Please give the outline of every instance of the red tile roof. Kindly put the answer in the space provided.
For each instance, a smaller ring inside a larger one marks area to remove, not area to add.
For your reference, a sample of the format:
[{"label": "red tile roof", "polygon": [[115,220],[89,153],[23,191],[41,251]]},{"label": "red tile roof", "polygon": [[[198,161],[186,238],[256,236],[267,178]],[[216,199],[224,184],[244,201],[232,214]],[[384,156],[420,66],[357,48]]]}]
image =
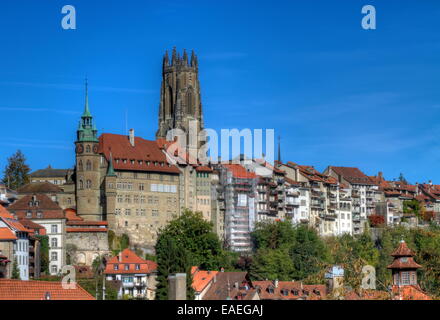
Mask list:
[{"label": "red tile roof", "polygon": [[104,154],[108,161],[112,152],[113,164],[114,169],[119,170],[142,171],[153,172],[180,173],[179,169],[175,166],[168,163],[166,156],[161,149],[156,141],[146,140],[136,136],[134,146],[130,144],[128,136],[124,135],[110,134],[101,134],[99,138],[99,152]]},{"label": "red tile roof", "polygon": [[[27,218],[30,219],[62,219],[66,217],[62,209],[57,203],[53,201],[47,196],[43,194],[36,194],[34,195],[27,195],[20,199],[15,202],[8,207],[9,211],[15,213],[19,219]],[[38,205],[30,205],[35,195]],[[32,214],[31,218],[26,214],[29,210]],[[38,216],[37,211],[42,213],[41,217]]]},{"label": "red tile roof", "polygon": [[405,241],[403,240],[401,240],[398,247],[391,253],[391,256],[396,257],[414,256],[415,254],[407,245]]},{"label": "red tile roof", "polygon": [[392,290],[394,294],[394,300],[433,300],[430,296],[423,291],[418,285],[409,285],[401,286],[393,285]]},{"label": "red tile roof", "polygon": [[[275,287],[274,282],[266,280],[267,281],[253,281],[252,284],[257,289],[262,300],[320,300],[326,297],[327,293],[326,285],[305,285],[300,282],[290,281],[279,281],[277,287]],[[270,289],[274,292],[272,294]]]},{"label": "red tile roof", "polygon": [[[105,274],[143,274],[155,272],[157,269],[157,264],[153,261],[143,259],[139,257],[132,251],[128,249],[124,249],[121,253],[116,256],[112,257],[107,263],[105,271]],[[115,265],[118,265],[118,270],[115,270]],[[136,270],[136,265],[139,265],[139,270]],[[128,266],[128,270],[126,270],[126,265]]]},{"label": "red tile roof", "polygon": [[204,271],[200,270],[196,267],[192,267],[192,278],[193,278],[192,282],[192,286],[195,292],[202,292],[206,287],[214,278],[218,272],[219,271]]},{"label": "red tile roof", "polygon": [[0,241],[17,240],[17,238],[15,235],[9,228],[5,227],[0,227]]},{"label": "red tile roof", "polygon": [[365,175],[362,171],[355,167],[342,167],[330,166],[329,168],[333,169],[333,170],[337,175],[341,176],[347,181],[352,184],[373,185],[375,184],[369,177]]},{"label": "red tile roof", "polygon": [[257,178],[257,175],[253,172],[248,171],[248,170],[241,165],[239,164],[223,164],[224,167],[231,172],[234,178],[246,179],[250,179]]},{"label": "red tile roof", "polygon": [[86,228],[70,227],[66,227],[66,232],[69,233],[82,232],[80,233],[89,232],[106,232],[109,230],[106,228]]},{"label": "red tile roof", "polygon": [[61,282],[45,281],[27,281],[7,279],[0,279],[0,300],[45,300],[46,294],[49,293],[51,300],[94,300],[96,299],[76,283],[76,289],[64,289]]}]

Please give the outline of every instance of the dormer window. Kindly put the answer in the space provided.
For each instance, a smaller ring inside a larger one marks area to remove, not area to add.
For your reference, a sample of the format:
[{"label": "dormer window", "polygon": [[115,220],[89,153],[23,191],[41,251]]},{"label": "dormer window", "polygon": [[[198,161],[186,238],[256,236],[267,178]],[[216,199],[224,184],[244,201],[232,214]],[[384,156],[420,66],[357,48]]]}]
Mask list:
[{"label": "dormer window", "polygon": [[123,163],[126,164],[127,163],[127,159],[123,159]]},{"label": "dormer window", "polygon": [[37,218],[42,218],[42,211],[37,211]]},{"label": "dormer window", "polygon": [[299,293],[298,290],[293,290],[293,295],[298,296]]},{"label": "dormer window", "polygon": [[117,264],[114,265],[114,270],[119,270],[119,265]]},{"label": "dormer window", "polygon": [[288,296],[289,291],[287,289],[283,289],[282,292],[282,293],[284,296]]},{"label": "dormer window", "polygon": [[27,211],[26,216],[27,218],[31,218],[32,217],[32,213],[29,209],[29,211]]},{"label": "dormer window", "polygon": [[135,164],[135,160],[131,160],[131,164]]},{"label": "dormer window", "polygon": [[140,270],[140,265],[138,264],[136,264],[136,270]]},{"label": "dormer window", "polygon": [[125,264],[124,268],[125,270],[129,270],[129,264]]}]

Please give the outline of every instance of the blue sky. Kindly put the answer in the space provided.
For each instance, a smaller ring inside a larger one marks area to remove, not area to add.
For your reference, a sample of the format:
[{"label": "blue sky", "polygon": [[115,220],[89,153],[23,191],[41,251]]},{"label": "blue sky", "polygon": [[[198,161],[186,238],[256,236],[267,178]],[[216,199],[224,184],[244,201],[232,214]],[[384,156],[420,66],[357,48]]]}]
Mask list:
[{"label": "blue sky", "polygon": [[[129,127],[135,129],[137,135],[152,140],[157,124],[162,55],[166,49],[195,49],[199,57],[199,68],[206,127],[215,129],[228,128],[273,128],[282,141],[282,160],[311,165],[322,171],[327,165],[356,166],[369,175],[381,170],[388,179],[396,178],[401,171],[412,182],[433,181],[440,184],[438,165],[440,158],[440,89],[440,1],[371,0],[323,1],[211,1],[137,1],[16,0],[0,2],[0,111],[3,119],[0,143],[0,169],[4,168],[7,158],[19,148],[24,152],[33,170],[49,165],[60,168],[73,166],[75,132],[84,102],[83,78],[88,74],[90,105],[99,132],[125,133],[125,114]],[[377,29],[366,31],[361,28],[361,7],[367,4],[375,5],[377,12]],[[75,5],[77,17],[77,30],[61,29],[61,7],[67,4]]]}]

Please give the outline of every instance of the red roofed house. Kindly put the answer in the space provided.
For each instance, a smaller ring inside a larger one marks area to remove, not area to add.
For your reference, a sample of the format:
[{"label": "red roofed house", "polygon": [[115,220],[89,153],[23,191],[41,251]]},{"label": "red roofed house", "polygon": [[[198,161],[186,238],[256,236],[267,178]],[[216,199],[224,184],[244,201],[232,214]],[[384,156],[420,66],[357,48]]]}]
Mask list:
[{"label": "red roofed house", "polygon": [[61,282],[49,281],[26,281],[18,280],[0,279],[0,300],[94,300],[96,299],[76,283],[75,283],[73,288],[63,288],[63,284]]},{"label": "red roofed house", "polygon": [[394,260],[387,268],[392,270],[393,280],[392,292],[393,292],[395,300],[432,300],[432,298],[423,291],[418,284],[417,279],[417,269],[422,267],[414,261],[414,253],[407,245],[403,239],[396,250],[390,255],[394,257]]},{"label": "red roofed house", "polygon": [[66,219],[62,208],[54,201],[44,194],[30,194],[24,196],[9,206],[9,211],[20,219],[27,219],[44,227],[49,241],[49,273],[52,275],[56,275],[60,272],[62,267],[66,264],[65,247],[66,249],[65,237]]},{"label": "red roofed house", "polygon": [[113,281],[121,281],[121,286],[118,295],[119,299],[126,295],[137,298],[143,298],[149,300],[153,300],[155,299],[157,264],[154,262],[149,260],[145,260],[139,257],[132,251],[128,249],[124,249],[122,252],[108,260],[105,271],[106,279]]},{"label": "red roofed house", "polygon": [[318,300],[325,299],[327,294],[327,290],[326,285],[305,285],[301,282],[289,281],[271,281],[265,280],[267,281],[253,281],[252,284],[257,290],[261,300]]},{"label": "red roofed house", "polygon": [[14,260],[17,264],[20,275],[20,279],[25,280],[29,280],[29,234],[31,231],[26,228],[7,210],[1,205],[0,206],[0,265],[0,278],[11,278]]},{"label": "red roofed house", "polygon": [[192,286],[194,290],[195,294],[195,300],[203,300],[203,298],[205,294],[209,289],[213,281],[216,280],[215,277],[218,273],[218,271],[207,271],[199,270],[198,266],[193,266],[191,271],[192,277]]}]

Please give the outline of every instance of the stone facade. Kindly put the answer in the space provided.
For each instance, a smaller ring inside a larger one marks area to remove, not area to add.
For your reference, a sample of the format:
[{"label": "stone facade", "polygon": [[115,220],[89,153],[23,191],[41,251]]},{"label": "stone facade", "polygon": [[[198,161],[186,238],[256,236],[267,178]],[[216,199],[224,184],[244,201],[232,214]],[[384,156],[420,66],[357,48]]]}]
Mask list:
[{"label": "stone facade", "polygon": [[71,262],[75,265],[84,265],[91,266],[94,260],[99,256],[103,254],[108,254],[109,250],[108,243],[108,239],[107,232],[78,232],[70,231],[66,233],[66,246],[67,248],[71,245],[75,246],[74,256]]}]

